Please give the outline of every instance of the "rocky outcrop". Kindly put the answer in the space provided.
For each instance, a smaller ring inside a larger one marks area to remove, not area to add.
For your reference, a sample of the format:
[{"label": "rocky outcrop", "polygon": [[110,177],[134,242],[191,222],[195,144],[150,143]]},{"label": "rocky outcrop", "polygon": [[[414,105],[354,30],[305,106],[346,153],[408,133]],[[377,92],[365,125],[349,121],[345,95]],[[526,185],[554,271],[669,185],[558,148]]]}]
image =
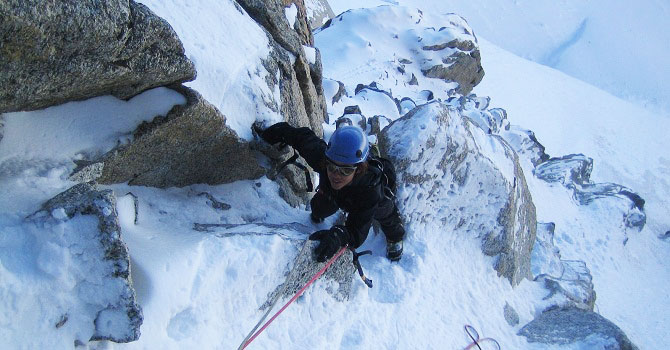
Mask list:
[{"label": "rocky outcrop", "polygon": [[560,183],[573,191],[573,198],[582,205],[587,205],[599,198],[616,198],[624,204],[623,221],[626,226],[641,231],[646,223],[646,215],[644,209],[645,200],[630,189],[614,183],[594,183],[589,180],[593,167],[593,160],[581,154],[573,154],[562,157],[552,157],[537,165],[534,171],[535,176],[545,181]]},{"label": "rocky outcrop", "polygon": [[596,299],[596,295],[590,271],[587,267],[585,262],[574,260],[562,260],[559,249],[554,245],[554,237],[555,223],[538,223],[536,239],[531,258],[531,270],[534,280],[542,283],[549,293],[544,299],[550,300],[551,308],[560,307],[573,307],[589,311],[593,311]]},{"label": "rocky outcrop", "polygon": [[[419,104],[421,87],[435,89],[443,100],[456,93],[466,95],[481,81],[484,75],[477,38],[472,30],[463,18],[454,14],[436,16],[414,9],[397,6],[380,6],[375,8],[361,9],[353,9],[336,16],[316,31],[317,41],[323,41],[324,55],[331,57],[341,56],[341,47],[348,47],[360,50],[362,62],[349,62],[352,76],[360,76],[359,84],[374,80],[382,87],[392,88],[396,97],[410,97]],[[387,60],[383,62],[366,61],[373,58],[366,51],[387,53]],[[378,33],[371,36],[367,33]]]},{"label": "rocky outcrop", "polygon": [[240,139],[235,132],[225,124],[226,117],[194,90],[184,87],[177,87],[178,91],[187,96],[187,104],[175,106],[165,117],[157,117],[152,122],[141,124],[134,133],[134,140],[129,144],[117,148],[104,155],[99,162],[103,164],[100,177],[98,181],[105,184],[127,182],[132,185],[139,185],[159,187],[184,186],[197,183],[216,184],[227,183],[243,179],[251,179],[261,177],[264,173],[248,143]]},{"label": "rocky outcrop", "polygon": [[[272,89],[278,84],[280,89],[282,101],[282,115],[286,121],[297,126],[310,126],[318,135],[322,134],[322,124],[326,116],[325,100],[323,96],[321,59],[319,51],[313,48],[314,39],[307,23],[306,10],[302,0],[272,0],[268,1],[250,0],[240,0],[239,3],[247,12],[268,34],[272,49],[270,57],[263,63],[272,77],[280,72],[280,81],[270,77],[268,84]],[[294,6],[297,11],[294,23],[290,23],[285,9]],[[311,51],[309,55],[305,50]]]},{"label": "rocky outcrop", "polygon": [[576,202],[582,205],[589,205],[595,200],[603,198],[617,199],[622,212],[623,222],[626,227],[641,231],[646,223],[646,214],[644,210],[645,200],[632,190],[624,186],[613,183],[593,183],[590,178],[593,167],[593,159],[582,154],[573,154],[560,157],[551,157],[545,153],[545,148],[537,139],[532,131],[522,129],[516,126],[511,126],[508,121],[506,111],[500,108],[488,109],[488,98],[480,98],[473,95],[451,99],[448,103],[464,110],[464,114],[481,128],[492,134],[498,134],[508,142],[517,153],[521,155],[530,162],[530,167],[536,177],[547,182],[558,183],[573,191],[573,197]]},{"label": "rocky outcrop", "polygon": [[305,5],[310,28],[313,30],[325,24],[328,20],[333,18],[335,15],[329,4],[327,0],[305,0]]},{"label": "rocky outcrop", "polygon": [[[476,44],[476,37],[474,41],[460,41],[456,39],[446,42],[442,42],[450,39],[444,39],[421,48],[422,50],[440,53],[439,63],[432,65],[433,63],[424,64],[421,71],[426,77],[441,79],[447,81],[456,81],[459,85],[455,92],[466,95],[471,92],[474,86],[480,83],[484,75],[484,71],[481,65],[481,56]],[[418,84],[413,76],[414,85]]]},{"label": "rocky outcrop", "polygon": [[[495,268],[499,274],[509,279],[512,285],[517,285],[522,279],[531,277],[530,255],[535,239],[536,222],[535,209],[517,156],[508,144],[497,135],[489,135],[462,115],[459,110],[440,103],[434,102],[416,108],[384,129],[379,138],[381,151],[395,163],[399,178],[398,200],[401,210],[405,206],[427,209],[405,214],[405,220],[409,225],[426,225],[429,221],[439,226],[438,231],[446,230],[455,235],[480,239],[482,251],[487,255],[495,257]],[[420,232],[426,229],[416,227]]]},{"label": "rocky outcrop", "polygon": [[[239,0],[237,1],[252,18],[260,25],[269,32],[273,39],[275,41],[294,55],[299,56],[302,52],[302,45],[313,45],[313,37],[308,25],[304,3],[302,0]],[[297,12],[294,23],[289,23],[285,9],[295,4]]]},{"label": "rocky outcrop", "polygon": [[[309,127],[319,136],[323,135],[322,125],[327,116],[322,80],[322,66],[320,52],[313,47],[313,37],[307,22],[305,5],[302,0],[273,0],[269,1],[249,0],[237,1],[257,23],[266,31],[271,47],[270,55],[262,62],[268,74],[265,81],[272,90],[279,89],[281,101],[279,111],[285,121],[294,126]],[[274,173],[276,179],[280,184],[280,194],[292,205],[298,205],[307,201],[305,173],[299,169],[289,166],[277,172],[277,167],[292,156],[291,150],[278,151],[262,145],[254,146],[269,157],[272,163],[270,173]],[[286,14],[291,11],[295,11],[295,18]],[[292,18],[294,23],[288,23]]]},{"label": "rocky outcrop", "polygon": [[298,56],[293,62],[292,53],[273,41],[270,56],[264,61],[264,65],[269,73],[267,83],[273,89],[278,87],[281,97],[281,105],[280,112],[284,120],[295,126],[309,126],[318,136],[323,134],[322,124],[326,117],[326,108],[320,76],[321,72],[321,60],[318,51],[316,51],[316,61],[312,64],[308,62],[305,56]]},{"label": "rocky outcrop", "polygon": [[[100,190],[88,183],[81,183],[45,202],[41,209],[29,218],[33,222],[46,227],[57,225],[66,228],[57,242],[69,256],[67,264],[68,276],[76,281],[81,288],[73,288],[72,293],[78,294],[80,301],[87,305],[86,310],[93,315],[77,315],[77,305],[66,305],[73,312],[66,312],[56,327],[60,328],[69,321],[77,323],[76,319],[88,317],[93,319],[95,330],[90,340],[110,340],[116,342],[130,342],[138,339],[143,318],[142,311],[135,299],[135,294],[130,277],[130,265],[127,247],[121,239],[121,234],[116,207],[116,198],[111,190]],[[97,226],[87,226],[77,219],[91,216],[97,221]],[[84,343],[90,339],[79,339]],[[68,222],[74,222],[73,226],[69,226]],[[49,260],[49,264],[58,263]]]},{"label": "rocky outcrop", "polygon": [[151,88],[194,79],[196,74],[193,63],[186,58],[182,44],[169,24],[146,7],[131,0],[59,2],[21,1],[12,0],[0,2],[0,11],[3,19],[0,23],[0,79],[3,83],[0,87],[0,113],[14,111],[39,109],[69,101],[110,94],[125,99]]},{"label": "rocky outcrop", "polygon": [[622,330],[613,323],[596,313],[575,308],[565,308],[547,311],[542,314],[526,325],[519,331],[519,335],[525,336],[529,342],[557,345],[564,345],[573,344],[585,349],[594,348],[600,348],[604,345],[606,349],[619,350],[634,350],[638,349],[628,338]]}]

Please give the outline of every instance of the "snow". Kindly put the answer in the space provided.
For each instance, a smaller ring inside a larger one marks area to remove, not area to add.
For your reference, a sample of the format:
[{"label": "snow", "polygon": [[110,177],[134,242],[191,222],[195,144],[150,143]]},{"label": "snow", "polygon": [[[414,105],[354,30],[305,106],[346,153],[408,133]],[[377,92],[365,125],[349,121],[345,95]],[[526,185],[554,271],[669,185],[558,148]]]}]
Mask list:
[{"label": "snow", "polygon": [[[268,55],[270,49],[266,33],[232,0],[213,0],[178,2],[155,0],[142,0],[151,10],[169,22],[183,43],[187,57],[194,62],[198,74],[194,81],[184,84],[199,92],[204,98],[220,110],[227,117],[227,125],[237,132],[238,136],[247,140],[252,138],[250,125],[257,119],[277,122],[281,120],[281,115],[259,101],[280,101],[278,89],[272,91],[265,82],[265,78],[268,73],[261,60]],[[243,33],[240,37],[230,33]]]},{"label": "snow", "polygon": [[308,63],[312,64],[316,64],[316,49],[312,47],[303,45],[303,47]]},{"label": "snow", "polygon": [[435,14],[456,13],[466,18],[478,37],[482,37],[522,58],[552,67],[578,79],[600,88],[620,98],[642,105],[665,115],[670,115],[670,67],[666,62],[667,53],[670,48],[670,23],[666,20],[670,12],[670,6],[664,1],[650,1],[634,2],[597,0],[593,1],[566,0],[560,1],[543,0],[537,1],[506,0],[491,2],[460,0],[446,1],[436,0],[368,0],[363,4],[356,0],[338,0],[329,2],[336,15],[351,8],[370,7],[392,3],[421,9],[426,13]]},{"label": "snow", "polygon": [[284,9],[285,16],[289,24],[289,27],[293,28],[294,27],[298,12],[297,6],[293,3],[289,6]]},{"label": "snow", "polygon": [[[491,97],[491,107],[505,108],[512,126],[532,130],[551,156],[581,153],[594,159],[593,182],[615,182],[633,189],[646,200],[647,225],[640,233],[622,226],[620,202],[604,199],[584,207],[576,204],[569,189],[534,178],[529,161],[521,160],[539,221],[556,223],[554,241],[563,259],[583,260],[590,270],[597,295],[596,311],[619,326],[640,349],[663,349],[670,341],[667,325],[670,321],[670,241],[657,238],[670,229],[670,180],[668,92],[668,54],[667,5],[654,0],[624,4],[602,1],[496,1],[366,1],[366,6],[394,3],[411,6],[345,14],[352,25],[316,33],[315,42],[323,58],[325,92],[331,124],[323,126],[328,136],[334,130],[332,124],[347,105],[358,104],[366,117],[382,114],[394,120],[402,116],[387,95],[370,90],[354,95],[356,84],[377,81],[380,88],[425,104],[424,88],[443,100],[453,86],[421,77],[417,87],[385,79],[384,70],[394,69],[399,57],[412,55],[413,39],[458,18],[443,13],[456,12],[468,20],[460,26],[476,33],[486,75],[474,93]],[[292,208],[278,197],[278,185],[266,178],[216,186],[197,185],[165,189],[114,185],[123,241],[128,245],[134,286],[145,317],[139,341],[126,344],[91,342],[89,349],[133,349],[236,348],[263,313],[258,308],[287,274],[299,247],[294,239],[303,239],[313,230],[330,226],[333,218],[317,227],[311,224],[306,207]],[[0,333],[5,348],[72,348],[75,339],[88,339],[93,331],[91,304],[104,304],[114,293],[100,293],[100,287],[115,287],[87,273],[102,262],[77,263],[89,248],[86,236],[95,231],[98,223],[88,215],[69,219],[61,208],[48,213],[54,222],[41,228],[24,219],[48,199],[75,184],[67,180],[76,160],[103,153],[117,144],[129,142],[134,127],[186,102],[182,95],[160,87],[125,101],[105,96],[31,112],[3,113],[0,146]],[[401,263],[391,263],[384,257],[384,237],[371,234],[361,249],[372,249],[373,255],[360,257],[367,276],[376,284],[371,290],[355,277],[351,300],[337,303],[327,291],[333,282],[319,280],[252,343],[253,349],[396,349],[463,348],[470,344],[462,325],[472,324],[482,337],[495,337],[504,349],[606,349],[609,341],[591,337],[580,343],[553,347],[529,343],[515,333],[551,303],[543,286],[527,280],[515,287],[495,273],[492,258],[482,254],[479,241],[445,232],[437,222],[411,227]],[[251,139],[249,127],[254,120],[279,121],[280,115],[250,97],[280,101],[278,89],[268,89],[261,60],[270,51],[265,33],[231,1],[200,0],[180,3],[144,0],[145,4],[174,26],[199,74],[189,85],[220,109],[241,137]],[[493,162],[500,159],[500,146],[476,128],[477,144]],[[533,265],[534,272],[556,270],[554,251],[535,251],[548,265]],[[520,325],[509,326],[502,313],[506,303],[518,312]],[[360,6],[360,1],[339,0],[330,3],[335,13]],[[344,82],[348,94],[337,104],[330,103],[338,85],[333,80]],[[195,224],[239,225],[207,232],[194,230]],[[214,209],[204,192],[232,207],[228,210]],[[112,329],[118,328],[114,313],[100,318]],[[414,211],[438,210],[414,200]],[[513,174],[509,163],[496,164],[504,174]],[[406,16],[422,17],[421,25],[403,20]],[[67,309],[68,321],[55,328]],[[410,149],[414,139],[395,146]],[[137,214],[131,192],[140,200]],[[413,123],[418,135],[429,134]],[[76,244],[64,247],[64,236]],[[448,35],[468,35],[466,30]]]}]

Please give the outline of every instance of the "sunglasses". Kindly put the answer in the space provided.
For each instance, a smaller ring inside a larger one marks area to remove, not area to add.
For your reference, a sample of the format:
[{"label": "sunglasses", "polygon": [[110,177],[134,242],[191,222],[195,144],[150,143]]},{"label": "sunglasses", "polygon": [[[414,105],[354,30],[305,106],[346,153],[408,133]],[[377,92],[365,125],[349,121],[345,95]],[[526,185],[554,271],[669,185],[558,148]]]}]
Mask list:
[{"label": "sunglasses", "polygon": [[353,174],[356,170],[358,168],[355,166],[341,166],[334,163],[329,160],[327,160],[327,165],[326,163],[327,171],[329,172],[338,174],[344,176],[349,176]]}]

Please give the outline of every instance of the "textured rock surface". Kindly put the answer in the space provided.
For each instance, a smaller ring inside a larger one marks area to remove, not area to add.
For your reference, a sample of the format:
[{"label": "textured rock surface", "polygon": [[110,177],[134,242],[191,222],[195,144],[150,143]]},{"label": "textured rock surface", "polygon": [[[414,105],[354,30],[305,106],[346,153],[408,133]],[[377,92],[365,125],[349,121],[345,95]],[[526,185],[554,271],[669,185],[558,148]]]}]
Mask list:
[{"label": "textured rock surface", "polygon": [[404,213],[409,230],[425,231],[422,225],[438,223],[442,229],[466,237],[479,237],[482,249],[485,254],[496,257],[495,269],[515,286],[524,278],[530,278],[530,255],[535,239],[536,222],[535,209],[516,155],[509,145],[496,135],[489,135],[461,115],[459,110],[440,103],[430,103],[416,108],[384,129],[380,136],[380,150],[395,163],[399,178],[398,201],[402,210],[404,206],[426,208],[425,212]]},{"label": "textured rock surface", "polygon": [[577,344],[585,349],[592,348],[599,344],[605,343],[608,350],[634,350],[638,349],[616,325],[596,313],[573,308],[551,310],[545,312],[526,325],[519,331],[519,335],[525,336],[531,343],[556,344],[560,345]]},{"label": "textured rock surface", "polygon": [[[422,72],[426,77],[458,82],[459,86],[455,92],[466,95],[471,92],[474,87],[484,78],[484,71],[481,65],[481,56],[479,51],[474,42],[468,41],[464,42],[456,40],[453,40],[446,43],[440,43],[435,45],[422,47],[423,50],[430,51],[446,51],[442,58],[440,63],[427,68],[423,68]],[[413,80],[416,85],[416,77]],[[455,50],[459,51],[453,52]]]},{"label": "textured rock surface", "polygon": [[141,185],[159,187],[184,186],[197,183],[215,184],[228,183],[243,179],[259,178],[265,171],[259,166],[255,155],[248,143],[242,140],[225,124],[226,118],[214,107],[193,90],[183,87],[178,90],[187,97],[187,104],[183,106],[176,106],[164,117],[157,117],[152,122],[140,125],[135,132],[134,142],[111,151],[101,159],[104,164],[99,183],[114,183],[127,182],[132,185]]},{"label": "textured rock surface", "polygon": [[[282,298],[289,298],[296,294],[300,289],[308,283],[311,278],[317,274],[320,269],[324,267],[327,262],[319,263],[314,260],[312,253],[318,242],[309,240],[300,242],[304,245],[295,259],[292,269],[284,283],[280,285],[270,294],[269,299],[261,308],[264,309],[270,306],[270,300],[273,300],[279,293]],[[348,300],[350,296],[355,270],[353,263],[353,254],[347,249],[326,271],[321,278],[336,282],[337,288],[329,288],[328,291],[336,300],[341,301]]]},{"label": "textured rock surface", "polygon": [[[303,1],[299,0],[239,0],[238,2],[256,22],[268,31],[276,42],[296,56],[300,55],[302,51],[302,45],[313,45],[313,37],[307,23],[306,13]],[[295,22],[292,27],[288,21],[284,9],[292,4],[295,4],[298,11]]]},{"label": "textured rock surface", "polygon": [[[263,63],[270,74],[267,83],[273,90],[278,84],[281,95],[281,113],[285,120],[294,126],[310,126],[318,135],[322,134],[322,124],[326,116],[325,100],[323,95],[321,58],[319,51],[315,49],[315,62],[310,62],[306,55],[304,46],[313,46],[313,36],[306,23],[307,20],[303,1],[287,1],[273,0],[269,1],[243,0],[239,2],[249,14],[267,33],[272,49],[270,55]],[[285,12],[285,8],[294,4],[297,8],[297,16],[293,27],[288,21]],[[279,79],[275,78],[279,72]]]},{"label": "textured rock surface", "polygon": [[111,94],[121,98],[128,98],[150,88],[195,79],[195,67],[185,56],[182,44],[170,25],[143,5],[128,0],[63,2],[19,1],[0,1],[0,12],[3,20],[0,24],[0,82],[0,112],[38,109],[70,101]]},{"label": "textured rock surface", "polygon": [[[269,74],[265,81],[272,90],[279,88],[281,101],[279,111],[285,121],[294,126],[301,127],[308,126],[319,136],[323,135],[322,124],[327,117],[322,81],[321,57],[318,49],[307,48],[314,51],[314,61],[310,61],[305,51],[305,46],[313,46],[313,36],[307,23],[306,10],[303,1],[279,0],[264,1],[250,0],[241,0],[240,4],[259,25],[266,31],[272,48],[270,54],[262,63]],[[281,196],[294,207],[307,201],[305,175],[303,171],[292,166],[288,166],[275,177],[279,184]],[[272,165],[271,173],[276,171],[276,167],[293,155],[290,150],[278,151],[262,145],[254,146],[270,158]],[[297,13],[296,19],[291,27],[284,10],[295,6]],[[311,172],[310,177],[315,177]]]},{"label": "textured rock surface", "polygon": [[504,317],[506,321],[509,325],[513,327],[519,324],[519,316],[515,309],[512,307],[507,303],[506,303],[503,309]]},{"label": "textured rock surface", "polygon": [[[61,224],[81,216],[94,216],[98,223],[96,232],[86,232],[82,236],[81,228],[77,228],[76,234],[64,234],[64,245],[73,249],[79,246],[81,250],[78,254],[72,255],[70,265],[90,266],[85,276],[72,276],[72,278],[82,278],[81,285],[93,289],[86,293],[86,303],[90,304],[89,310],[94,310],[95,332],[90,340],[110,340],[116,342],[130,342],[138,339],[140,335],[140,326],[143,321],[142,311],[135,299],[135,294],[130,277],[130,263],[127,247],[121,239],[121,234],[116,207],[116,198],[111,190],[98,190],[94,185],[83,183],[75,186],[44,203],[41,209],[29,218],[33,221],[44,225]],[[60,322],[67,323],[67,316]],[[90,299],[90,295],[97,298]]]}]

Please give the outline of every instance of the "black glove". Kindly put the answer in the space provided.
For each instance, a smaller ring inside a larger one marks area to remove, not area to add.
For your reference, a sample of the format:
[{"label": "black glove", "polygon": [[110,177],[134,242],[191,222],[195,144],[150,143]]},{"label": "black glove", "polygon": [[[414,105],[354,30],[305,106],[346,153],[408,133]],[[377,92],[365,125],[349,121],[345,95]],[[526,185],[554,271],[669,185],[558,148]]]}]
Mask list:
[{"label": "black glove", "polygon": [[334,226],[330,229],[317,231],[310,235],[308,239],[319,241],[319,245],[314,250],[314,254],[316,258],[317,262],[324,262],[334,255],[341,247],[349,243],[349,236],[345,227],[337,225],[339,226]]},{"label": "black glove", "polygon": [[284,136],[293,128],[288,123],[284,122],[279,122],[281,123],[276,123],[259,133],[260,137],[265,141],[270,144],[275,144],[281,142],[285,143]]}]

